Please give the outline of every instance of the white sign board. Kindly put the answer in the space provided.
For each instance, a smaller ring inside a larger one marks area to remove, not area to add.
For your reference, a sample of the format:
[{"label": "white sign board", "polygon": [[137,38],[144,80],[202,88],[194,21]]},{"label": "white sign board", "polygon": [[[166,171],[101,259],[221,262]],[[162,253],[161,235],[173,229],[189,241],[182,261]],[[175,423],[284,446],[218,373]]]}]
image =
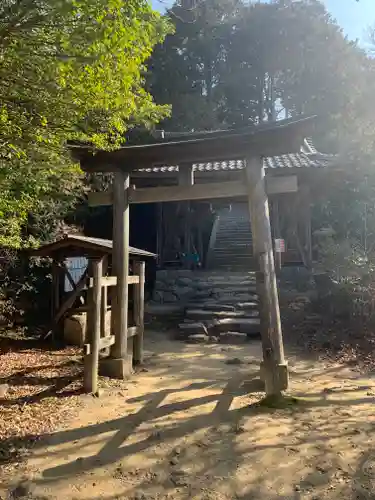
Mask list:
[{"label": "white sign board", "polygon": [[284,253],[285,251],[285,240],[283,239],[275,239],[275,252],[280,253]]}]

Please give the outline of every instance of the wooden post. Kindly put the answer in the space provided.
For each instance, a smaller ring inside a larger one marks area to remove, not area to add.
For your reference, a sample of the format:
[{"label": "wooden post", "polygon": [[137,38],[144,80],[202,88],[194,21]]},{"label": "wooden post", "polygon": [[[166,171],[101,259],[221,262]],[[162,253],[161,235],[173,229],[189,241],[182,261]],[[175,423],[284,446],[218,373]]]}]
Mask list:
[{"label": "wooden post", "polygon": [[[281,239],[280,223],[279,204],[279,200],[278,198],[274,198],[272,202],[273,228],[274,239]],[[275,263],[276,271],[280,273],[282,266],[282,253],[278,251],[275,251]]]},{"label": "wooden post", "polygon": [[157,203],[157,251],[156,251],[158,258],[157,256],[157,261],[158,267],[161,267],[163,263],[163,243],[164,239],[163,228],[163,204],[161,203]]},{"label": "wooden post", "polygon": [[59,262],[54,260],[52,263],[52,281],[51,286],[52,290],[51,297],[51,319],[53,320],[60,306],[60,277],[61,273],[60,269]]},{"label": "wooden post", "polygon": [[260,303],[260,313],[263,359],[261,369],[262,377],[264,381],[267,395],[278,395],[288,387],[288,376],[287,365],[285,361],[279,307],[277,285],[275,270],[269,212],[268,198],[265,189],[265,171],[261,158],[247,158],[246,174],[248,189],[248,200],[252,230],[254,256],[257,263],[257,287]]},{"label": "wooden post", "polygon": [[[191,220],[191,201],[183,201],[183,206],[184,220],[185,220],[183,241],[184,241],[183,253],[185,254],[186,258],[184,267],[190,268],[191,263],[192,243],[192,236],[191,231],[192,227]],[[193,165],[184,165],[179,167],[179,186],[192,186],[194,183],[194,178]]]},{"label": "wooden post", "polygon": [[311,198],[309,186],[305,185],[301,187],[301,199],[302,219],[304,235],[304,244],[306,265],[309,270],[312,266],[312,240],[311,217]]},{"label": "wooden post", "polygon": [[113,298],[112,309],[111,328],[112,332],[115,336],[115,342],[111,350],[111,358],[102,362],[103,372],[110,376],[117,378],[126,378],[131,374],[132,368],[132,356],[128,354],[127,336],[128,330],[128,301],[129,249],[129,174],[121,171],[117,171],[114,176],[113,195],[113,241],[112,264],[113,273],[117,278],[117,284]]},{"label": "wooden post", "polygon": [[103,337],[107,336],[106,325],[107,308],[108,300],[108,288],[103,286],[102,290],[101,309],[101,337]]},{"label": "wooden post", "polygon": [[[107,323],[106,319],[107,317],[108,295],[108,289],[107,285],[102,287],[101,306],[101,337],[105,337],[111,334],[107,331],[106,327]],[[107,256],[103,258],[103,268],[102,272],[104,277],[107,273],[108,265],[108,260]],[[108,351],[107,354],[109,353]]]},{"label": "wooden post", "polygon": [[90,352],[84,356],[84,391],[90,393],[96,393],[98,389],[99,352],[100,347],[101,315],[102,272],[103,268],[103,262],[101,258],[100,260],[93,260],[92,264],[93,276],[92,299],[92,306],[88,311],[88,315],[91,315],[91,321],[88,317],[88,323],[92,327],[89,332],[89,336]]},{"label": "wooden post", "polygon": [[144,295],[145,273],[145,262],[141,261],[136,261],[134,264],[134,274],[139,275],[139,283],[134,286],[134,316],[135,324],[137,328],[137,334],[134,338],[133,357],[135,363],[140,365],[143,361],[143,349],[144,327]]}]

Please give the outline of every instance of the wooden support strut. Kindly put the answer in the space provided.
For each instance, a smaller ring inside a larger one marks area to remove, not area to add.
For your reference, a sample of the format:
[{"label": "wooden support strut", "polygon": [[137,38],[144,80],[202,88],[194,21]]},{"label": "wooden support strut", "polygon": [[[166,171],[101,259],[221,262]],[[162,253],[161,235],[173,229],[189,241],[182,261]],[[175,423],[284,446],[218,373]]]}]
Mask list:
[{"label": "wooden support strut", "polygon": [[285,361],[281,325],[276,277],[272,244],[268,199],[265,188],[265,174],[262,158],[249,158],[247,162],[246,173],[248,192],[248,200],[252,230],[253,250],[257,263],[257,290],[260,301],[260,313],[263,359],[261,370],[267,395],[279,395],[283,390],[287,389],[288,383],[287,365]]},{"label": "wooden support strut", "polygon": [[101,307],[102,291],[101,282],[103,271],[103,259],[92,261],[93,282],[92,295],[92,307],[89,313],[91,316],[89,336],[90,344],[90,353],[84,356],[84,390],[88,393],[96,393],[98,389],[99,354],[100,346],[101,320]]}]

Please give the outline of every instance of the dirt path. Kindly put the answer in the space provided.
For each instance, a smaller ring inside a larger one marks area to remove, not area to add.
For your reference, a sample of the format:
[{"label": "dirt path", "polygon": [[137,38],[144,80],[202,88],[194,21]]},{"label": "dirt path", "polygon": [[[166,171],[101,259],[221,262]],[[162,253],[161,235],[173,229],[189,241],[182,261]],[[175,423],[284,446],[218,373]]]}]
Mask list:
[{"label": "dirt path", "polygon": [[[261,350],[258,343],[235,346],[209,345],[188,345],[157,336],[148,346],[147,369],[128,382],[106,391],[100,399],[87,397],[83,408],[69,426],[41,440],[34,449],[25,469],[13,472],[3,479],[0,498],[6,498],[23,477],[29,480],[9,498],[90,500],[101,499],[190,499],[303,500],[324,499],[362,500],[375,498],[375,452],[373,448],[375,380],[359,378],[356,374],[342,367],[302,360],[295,356],[290,356],[292,395],[304,398],[297,404],[281,409],[268,409],[257,404],[263,396],[257,378]],[[240,358],[241,364],[233,362],[233,358]]]}]

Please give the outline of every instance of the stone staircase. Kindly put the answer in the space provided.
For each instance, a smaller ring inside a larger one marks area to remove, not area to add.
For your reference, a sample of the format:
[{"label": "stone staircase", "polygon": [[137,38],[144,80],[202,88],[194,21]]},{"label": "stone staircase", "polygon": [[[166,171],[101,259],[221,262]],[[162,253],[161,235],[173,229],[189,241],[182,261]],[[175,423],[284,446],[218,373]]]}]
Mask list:
[{"label": "stone staircase", "polygon": [[[158,276],[158,285],[157,295],[159,303],[148,304],[148,312],[155,316],[159,316],[170,323],[175,330],[177,339],[189,342],[219,342],[245,340],[249,337],[259,337],[259,330],[260,324],[258,306],[258,300],[254,273],[249,272],[219,271],[169,271],[159,271]],[[176,298],[172,301],[171,293],[175,293]]]},{"label": "stone staircase", "polygon": [[215,233],[208,256],[208,268],[214,270],[229,270],[237,271],[253,269],[252,244],[251,230],[247,203],[233,205],[231,211],[224,211],[220,213],[216,224]]}]

